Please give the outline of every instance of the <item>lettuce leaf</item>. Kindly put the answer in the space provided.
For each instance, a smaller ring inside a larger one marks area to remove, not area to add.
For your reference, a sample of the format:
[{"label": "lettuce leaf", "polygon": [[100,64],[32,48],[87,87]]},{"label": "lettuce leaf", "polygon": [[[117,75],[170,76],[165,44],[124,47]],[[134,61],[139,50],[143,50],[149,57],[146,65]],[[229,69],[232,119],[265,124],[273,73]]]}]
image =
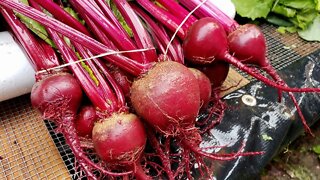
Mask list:
[{"label": "lettuce leaf", "polygon": [[315,5],[315,1],[313,0],[279,0],[279,2],[278,3],[286,6],[291,8],[298,9],[314,9]]},{"label": "lettuce leaf", "polygon": [[277,5],[273,7],[272,12],[276,13],[277,14],[282,15],[286,17],[294,17],[296,15],[297,11],[297,10],[292,8],[281,5]]},{"label": "lettuce leaf", "polygon": [[320,15],[318,15],[313,22],[307,29],[302,31],[298,31],[299,36],[304,39],[308,41],[320,41]]},{"label": "lettuce leaf", "polygon": [[[299,35],[306,39],[318,40],[319,36],[320,28],[315,26],[319,25],[318,24],[318,18],[316,23],[315,21],[316,17],[319,17],[320,9],[320,0],[254,0],[250,1],[244,0],[232,0],[232,1],[236,7],[237,12],[240,16],[248,18],[254,20],[258,18],[264,18],[269,22],[279,26],[278,31],[282,33],[288,32],[292,33],[295,32],[299,32]],[[310,37],[315,36],[317,37]]]},{"label": "lettuce leaf", "polygon": [[233,0],[231,1],[235,4],[237,13],[241,16],[244,17],[250,18],[250,19],[254,20],[257,18],[266,18],[269,13],[270,12],[274,2],[276,1],[274,0]]}]

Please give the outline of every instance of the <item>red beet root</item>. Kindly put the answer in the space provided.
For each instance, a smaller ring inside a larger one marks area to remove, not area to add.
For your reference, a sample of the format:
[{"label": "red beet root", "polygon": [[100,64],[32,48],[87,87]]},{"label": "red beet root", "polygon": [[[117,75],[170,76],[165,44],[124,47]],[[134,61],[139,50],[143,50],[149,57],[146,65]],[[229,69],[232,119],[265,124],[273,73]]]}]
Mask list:
[{"label": "red beet root", "polygon": [[96,179],[92,169],[98,169],[104,174],[114,176],[121,176],[126,175],[132,172],[118,173],[114,173],[103,169],[99,166],[95,164],[86,156],[84,151],[81,148],[80,142],[77,135],[74,123],[75,116],[78,109],[81,103],[82,97],[82,91],[80,86],[77,81],[72,75],[65,73],[60,74],[55,74],[40,81],[36,83],[32,89],[31,94],[31,102],[33,106],[39,110],[45,119],[49,119],[54,121],[57,125],[59,130],[65,137],[67,144],[71,145],[70,147],[72,151],[77,159],[79,164],[82,168],[86,174],[89,179]]},{"label": "red beet root", "polygon": [[228,63],[221,61],[215,61],[210,64],[203,66],[197,66],[196,68],[203,72],[210,80],[212,89],[220,88],[228,76],[229,70],[230,65]]},{"label": "red beet root", "polygon": [[202,110],[203,110],[208,106],[211,96],[212,91],[210,79],[203,73],[199,70],[193,68],[189,68],[194,75],[198,81],[198,83],[200,91],[200,101],[201,105],[200,105]]},{"label": "red beet root", "polygon": [[132,104],[138,115],[144,118],[147,122],[158,130],[168,134],[174,134],[178,130],[190,126],[194,126],[194,123],[199,111],[200,105],[200,93],[197,80],[191,71],[187,67],[175,62],[166,61],[158,63],[153,68],[149,70],[145,76],[133,82],[131,93],[131,98]]},{"label": "red beet root", "polygon": [[140,165],[140,159],[146,145],[147,135],[143,124],[137,116],[133,114],[123,113],[114,113],[112,116],[96,123],[95,124],[93,130],[92,137],[94,148],[98,156],[105,162],[107,162],[109,167],[117,169],[122,168],[129,170],[133,170],[134,176],[138,179],[151,179],[144,171],[146,170]]},{"label": "red beet root", "polygon": [[238,58],[241,61],[246,64],[252,64],[262,68],[268,65],[269,65],[269,63],[266,59],[266,42],[263,34],[259,28],[256,25],[250,24],[240,26],[234,31],[228,35],[229,49],[231,53],[234,53],[234,56]]},{"label": "red beet root", "polygon": [[[279,84],[288,87],[287,85],[278,74],[272,66],[266,56],[267,47],[266,46],[266,41],[264,36],[262,32],[256,25],[251,24],[247,24],[237,28],[237,29],[228,35],[229,46],[230,48],[230,52],[234,53],[235,57],[236,57],[244,63],[247,64],[252,64],[257,66],[262,69],[267,73]],[[294,97],[293,93],[289,92],[289,96],[293,102],[295,106],[303,124],[305,129],[308,133],[312,134],[311,130],[307,124],[305,119],[295,97]],[[279,97],[279,101],[281,101],[282,91],[278,90]]]},{"label": "red beet root", "polygon": [[236,67],[268,85],[276,88],[280,90],[291,92],[320,92],[320,88],[291,88],[277,83],[269,79],[255,71],[255,69],[249,67],[244,64],[236,58],[231,55],[228,51],[228,47],[227,36],[222,26],[217,23],[213,18],[207,17],[208,18],[203,18],[194,23],[189,30],[186,36],[184,44],[184,50],[185,56],[189,61],[202,63],[205,62],[211,62],[215,60],[228,62]]},{"label": "red beet root", "polygon": [[191,62],[197,64],[207,64],[211,63],[216,59],[223,59],[225,52],[227,52],[227,43],[226,38],[227,38],[226,34],[223,30],[219,31],[215,30],[223,28],[220,24],[216,23],[208,23],[212,18],[204,18],[199,20],[190,27],[186,36],[183,42],[183,48],[184,54],[186,59]]},{"label": "red beet root", "polygon": [[75,120],[75,127],[77,131],[77,134],[82,137],[86,137],[91,138],[92,134],[92,130],[94,125],[94,123],[98,118],[96,113],[96,109],[92,106],[83,106],[80,110],[78,115],[76,119]]},{"label": "red beet root", "polygon": [[146,133],[143,125],[139,118],[133,114],[115,113],[110,117],[102,121],[95,123],[92,136],[94,147],[99,157],[103,160],[111,164],[116,166],[121,165],[127,166],[136,162],[139,158],[144,149],[146,142]]},{"label": "red beet root", "polygon": [[[50,118],[52,120],[58,120],[65,115],[75,116],[76,113],[81,103],[82,97],[82,91],[80,86],[77,81],[72,75],[65,73],[56,74],[41,80],[34,85],[32,89],[31,96],[31,100],[32,106],[38,109],[46,118]],[[58,113],[64,113],[62,114]]]}]

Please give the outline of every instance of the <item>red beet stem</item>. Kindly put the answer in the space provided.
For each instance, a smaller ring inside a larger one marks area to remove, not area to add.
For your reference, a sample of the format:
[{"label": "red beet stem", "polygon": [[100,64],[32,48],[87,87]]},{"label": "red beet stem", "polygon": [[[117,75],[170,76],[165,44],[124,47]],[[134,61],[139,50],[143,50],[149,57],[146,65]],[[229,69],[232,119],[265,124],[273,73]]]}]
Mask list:
[{"label": "red beet stem", "polygon": [[[136,0],[140,6],[141,6],[147,11],[151,14],[160,22],[170,30],[173,32],[174,32],[178,29],[179,25],[180,22],[178,18],[173,15],[165,10],[157,6],[152,2],[149,0]],[[187,28],[184,24],[179,30],[177,34],[181,39],[184,39],[186,30],[187,30]]]},{"label": "red beet stem", "polygon": [[154,132],[153,128],[149,127],[148,128],[147,133],[149,141],[150,141],[151,145],[155,150],[159,157],[162,164],[164,170],[170,180],[174,179],[174,177],[173,173],[171,169],[171,165],[169,157],[164,153],[160,146],[159,142],[156,137],[154,133]]},{"label": "red beet stem", "polygon": [[247,156],[260,155],[264,153],[263,151],[251,152],[241,152],[243,149],[245,144],[243,143],[239,150],[235,153],[221,154],[216,154],[204,152],[202,149],[195,145],[191,143],[184,139],[182,140],[182,144],[188,148],[193,152],[197,154],[211,159],[214,160],[224,161],[233,160],[241,156]]},{"label": "red beet stem", "polygon": [[[69,25],[74,28],[77,29],[83,33],[87,35],[90,35],[89,31],[78,21],[68,13],[64,10],[58,5],[51,0],[31,0],[34,1],[47,10],[54,16],[62,22]],[[33,1],[31,5],[35,3]]]},{"label": "red beet stem", "polygon": [[[168,11],[180,19],[181,23],[185,17],[190,13],[175,0],[158,0],[156,1],[162,4]],[[195,18],[192,14],[185,23],[186,27],[190,27],[196,20],[197,22],[197,18]]]},{"label": "red beet stem", "polygon": [[[127,1],[128,0],[115,0],[117,1],[113,1],[116,5],[119,11],[120,11],[126,22],[130,27],[133,33],[133,37],[137,46],[137,48],[146,49],[146,48],[153,49],[155,48],[154,47],[150,36],[138,16]],[[157,55],[155,51],[156,50],[151,50],[153,51],[147,51],[142,53],[143,55],[143,62],[145,63],[152,62],[156,62],[157,60]]]},{"label": "red beet stem", "polygon": [[[147,25],[149,29],[150,33],[158,47],[159,51],[163,54],[165,54],[166,52],[166,47],[169,43],[170,42],[170,38],[166,30],[163,26],[163,25],[158,23],[151,18],[141,7],[136,5],[135,3],[131,3],[132,8],[134,9],[136,13],[140,16]],[[168,54],[171,59],[171,60],[179,62],[183,64],[184,64],[184,59],[182,50],[181,45],[177,38],[169,45],[168,50]]]},{"label": "red beet stem", "polygon": [[[70,3],[74,6],[76,6],[79,13],[82,14],[87,15],[97,26],[101,28],[101,29],[113,42],[118,48],[120,50],[128,50],[137,49],[137,47],[133,42],[128,36],[124,36],[121,32],[119,32],[117,28],[110,20],[106,18],[102,12],[94,6],[87,0],[71,0]],[[131,59],[142,60],[143,56],[139,53],[128,53],[129,57],[133,58]]]},{"label": "red beet stem", "polygon": [[239,69],[247,73],[257,79],[263,82],[267,85],[278,89],[281,90],[289,92],[320,92],[320,88],[294,88],[283,86],[280,85],[261,75],[257,73],[251,68],[245,65],[237,59],[231,55],[227,52],[226,51],[223,57],[223,60],[233,65]]},{"label": "red beet stem", "polygon": [[119,21],[114,15],[111,9],[107,4],[105,0],[95,0],[95,1],[100,8],[104,15],[118,28],[119,32],[123,34],[124,35],[128,36],[127,32],[125,31],[123,27],[120,23]]},{"label": "red beet stem", "polygon": [[[288,92],[288,94],[290,98],[293,102],[299,116],[306,132],[313,136],[314,136],[310,128],[307,123],[303,114],[300,107],[299,106],[297,100],[292,92]],[[288,87],[288,86],[282,79],[275,70],[269,63],[267,66],[263,67],[264,71],[268,73],[272,78],[280,84],[281,84],[286,87]],[[282,94],[280,90],[278,91],[279,95],[279,99],[281,98],[281,94]]]},{"label": "red beet stem", "polygon": [[134,175],[136,179],[141,180],[152,180],[152,178],[146,174],[144,168],[142,167],[140,162],[137,162],[135,165],[134,171]]},{"label": "red beet stem", "polygon": [[[36,20],[47,27],[51,28],[74,41],[90,49],[93,53],[99,54],[109,52],[115,52],[111,50],[104,45],[94,39],[89,37],[84,34],[57,20],[29,6],[9,0],[1,0],[0,5],[9,8],[13,9],[22,14]],[[135,61],[120,54],[115,54],[117,55],[112,55],[104,56],[104,59],[120,67],[130,73],[137,76],[148,70],[154,64],[142,64]]]}]

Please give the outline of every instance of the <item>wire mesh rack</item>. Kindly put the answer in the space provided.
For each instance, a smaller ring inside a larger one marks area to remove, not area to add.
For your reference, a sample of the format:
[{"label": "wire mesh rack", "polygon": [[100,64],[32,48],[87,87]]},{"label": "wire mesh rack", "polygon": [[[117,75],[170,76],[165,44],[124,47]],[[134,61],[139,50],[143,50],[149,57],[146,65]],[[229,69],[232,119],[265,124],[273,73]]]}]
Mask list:
[{"label": "wire mesh rack", "polygon": [[[29,95],[25,95],[20,97],[2,102],[0,104],[0,179],[81,179],[86,177],[74,167],[75,160],[71,150],[66,143],[62,135],[55,132],[56,126],[49,121],[43,121],[40,115],[34,110],[33,110],[29,101]],[[320,43],[310,42],[305,42],[296,35],[288,34],[283,35],[278,33],[272,25],[263,25],[262,29],[267,38],[268,48],[268,58],[277,70],[284,68],[292,63],[313,52],[320,49]],[[239,75],[231,77],[228,82],[235,83],[238,81]],[[250,81],[243,81],[242,86],[249,82]],[[251,78],[243,74],[247,79],[251,80]]]},{"label": "wire mesh rack", "polygon": [[[62,139],[55,135],[51,136],[45,124],[39,114],[32,109],[30,105],[28,96],[23,96],[13,100],[2,102],[0,105],[0,179],[52,179],[56,178],[61,179],[66,179],[70,178],[68,170],[59,151],[63,150],[59,146]],[[68,155],[66,151],[66,156]]]}]

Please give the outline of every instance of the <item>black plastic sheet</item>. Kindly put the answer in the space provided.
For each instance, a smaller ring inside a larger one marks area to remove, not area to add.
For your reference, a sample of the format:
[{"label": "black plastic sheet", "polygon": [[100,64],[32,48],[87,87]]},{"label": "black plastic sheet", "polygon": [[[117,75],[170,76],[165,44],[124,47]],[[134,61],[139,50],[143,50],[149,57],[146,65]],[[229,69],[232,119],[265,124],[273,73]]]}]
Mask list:
[{"label": "black plastic sheet", "polygon": [[[240,157],[235,160],[230,161],[218,162],[213,165],[215,178],[219,180],[222,179],[259,179],[261,172],[282,147],[296,138],[304,132],[300,119],[290,98],[288,98],[287,93],[283,93],[282,102],[278,103],[278,94],[276,89],[267,86],[261,82],[255,81],[242,88],[224,97],[229,107],[222,122],[211,131],[209,135],[205,136],[202,145],[203,147],[215,145],[216,146],[228,146],[222,149],[231,152],[237,151],[240,147],[241,143],[245,143],[245,147],[242,152],[257,151],[264,151],[264,155],[260,155],[245,157]],[[283,79],[287,82],[290,87],[320,87],[320,50],[319,50],[293,63],[280,71],[279,73]],[[319,119],[320,105],[320,98],[318,93],[294,93],[305,117],[310,125],[314,123]],[[217,152],[221,149],[217,148]]]}]

